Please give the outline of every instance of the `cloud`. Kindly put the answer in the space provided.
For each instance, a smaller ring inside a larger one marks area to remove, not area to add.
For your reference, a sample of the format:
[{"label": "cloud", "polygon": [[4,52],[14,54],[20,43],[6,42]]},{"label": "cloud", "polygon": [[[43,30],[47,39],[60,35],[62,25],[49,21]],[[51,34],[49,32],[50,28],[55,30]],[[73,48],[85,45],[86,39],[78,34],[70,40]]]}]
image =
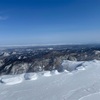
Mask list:
[{"label": "cloud", "polygon": [[5,16],[0,16],[0,20],[7,20],[9,18]]}]

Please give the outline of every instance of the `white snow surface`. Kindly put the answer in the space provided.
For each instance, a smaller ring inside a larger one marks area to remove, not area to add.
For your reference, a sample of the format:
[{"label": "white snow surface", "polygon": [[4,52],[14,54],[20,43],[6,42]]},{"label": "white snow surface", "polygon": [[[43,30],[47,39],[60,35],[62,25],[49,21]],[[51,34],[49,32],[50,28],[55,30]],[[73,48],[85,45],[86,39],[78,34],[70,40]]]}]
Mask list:
[{"label": "white snow surface", "polygon": [[7,77],[1,78],[1,81],[7,85],[12,85],[20,83],[24,80],[23,79],[21,76],[9,76]]},{"label": "white snow surface", "polygon": [[[80,62],[74,61],[64,61],[63,64],[65,68],[68,67],[69,67],[70,70],[74,70],[70,72],[70,71],[65,70],[65,71],[61,73],[57,72],[57,70],[51,72],[49,71],[45,71],[38,73],[26,73],[19,75],[9,75],[1,76],[0,79],[0,100],[100,100],[100,61],[94,60],[92,61],[84,61]],[[78,64],[78,68],[77,66]],[[71,67],[73,68],[70,68]]]}]

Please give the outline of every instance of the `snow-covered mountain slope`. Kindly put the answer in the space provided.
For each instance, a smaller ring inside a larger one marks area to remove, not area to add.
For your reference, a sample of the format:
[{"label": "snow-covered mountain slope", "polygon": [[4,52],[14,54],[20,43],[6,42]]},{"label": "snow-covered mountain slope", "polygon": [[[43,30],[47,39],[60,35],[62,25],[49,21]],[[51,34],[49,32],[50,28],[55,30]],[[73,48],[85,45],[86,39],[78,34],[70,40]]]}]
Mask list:
[{"label": "snow-covered mountain slope", "polygon": [[[78,62],[64,61],[63,63],[65,71],[61,73],[59,73],[56,71],[54,71],[50,72],[50,71],[38,73],[29,73],[18,75],[10,76],[12,75],[6,76],[1,76],[0,79],[1,80],[0,87],[0,100],[100,100],[100,61],[94,60],[93,61],[83,62]],[[68,64],[69,70],[73,70],[71,72],[66,70],[67,66]],[[77,66],[79,67],[76,67]]]}]

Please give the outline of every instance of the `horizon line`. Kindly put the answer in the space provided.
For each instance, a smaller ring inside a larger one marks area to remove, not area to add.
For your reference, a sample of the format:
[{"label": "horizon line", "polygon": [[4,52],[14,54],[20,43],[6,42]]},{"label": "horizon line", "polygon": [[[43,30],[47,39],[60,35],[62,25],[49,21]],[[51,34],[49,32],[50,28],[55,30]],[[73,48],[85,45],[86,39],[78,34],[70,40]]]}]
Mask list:
[{"label": "horizon line", "polygon": [[49,46],[62,45],[96,45],[96,44],[100,45],[100,43],[58,43],[54,44],[29,44],[23,45],[25,44],[19,45],[20,44],[16,45],[0,45],[0,47],[22,47],[20,46],[26,47],[30,47],[34,46],[32,47],[39,46]]}]

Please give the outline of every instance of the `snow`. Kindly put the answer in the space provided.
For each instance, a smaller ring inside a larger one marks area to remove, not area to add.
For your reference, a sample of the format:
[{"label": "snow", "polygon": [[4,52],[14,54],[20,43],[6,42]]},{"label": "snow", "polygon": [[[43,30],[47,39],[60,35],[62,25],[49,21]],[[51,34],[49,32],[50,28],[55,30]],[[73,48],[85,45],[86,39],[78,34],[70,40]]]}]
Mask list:
[{"label": "snow", "polygon": [[14,55],[17,53],[15,52],[11,53]]},{"label": "snow", "polygon": [[12,85],[20,83],[24,80],[23,79],[21,76],[6,76],[8,77],[1,78],[1,82],[6,84],[7,85]]},{"label": "snow", "polygon": [[46,77],[52,76],[51,75],[50,71],[46,71],[46,73],[45,71],[43,75]]},{"label": "snow", "polygon": [[87,96],[81,98],[78,100],[100,100],[100,92],[92,94],[91,94]]},{"label": "snow", "polygon": [[82,61],[78,61],[80,62],[74,61],[64,60],[62,64],[64,66],[64,70],[65,69],[69,71],[77,70],[76,69],[76,68],[81,66],[84,62]]},{"label": "snow", "polygon": [[53,70],[51,73],[53,76],[53,74],[57,75],[60,74],[57,70]]},{"label": "snow", "polygon": [[[64,72],[60,73],[56,70],[52,71],[53,72],[47,71],[45,71],[41,73],[25,73],[21,75],[9,75],[1,76],[0,79],[2,81],[0,84],[0,100],[100,100],[100,61],[94,60],[92,61],[86,61],[81,62],[73,61],[64,61],[63,64],[65,69]],[[73,71],[68,71],[67,68],[72,70]]]},{"label": "snow", "polygon": [[48,48],[48,50],[53,50],[53,48]]},{"label": "snow", "polygon": [[4,55],[5,57],[11,55],[9,53],[5,52],[4,51]]},{"label": "snow", "polygon": [[36,73],[26,73],[24,76],[25,80],[36,80],[38,77]]},{"label": "snow", "polygon": [[100,51],[95,51],[96,56],[97,55],[100,54]]},{"label": "snow", "polygon": [[81,66],[80,66],[75,69],[79,70],[85,70],[85,67]]}]

